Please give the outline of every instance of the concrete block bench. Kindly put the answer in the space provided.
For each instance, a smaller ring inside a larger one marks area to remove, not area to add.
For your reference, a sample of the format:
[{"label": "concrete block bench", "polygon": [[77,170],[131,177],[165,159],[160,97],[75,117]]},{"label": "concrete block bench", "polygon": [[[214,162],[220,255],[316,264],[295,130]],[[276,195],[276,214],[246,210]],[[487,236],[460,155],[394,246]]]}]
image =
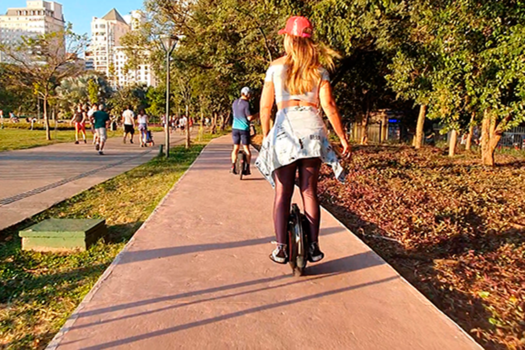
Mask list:
[{"label": "concrete block bench", "polygon": [[56,252],[79,251],[87,250],[92,245],[100,238],[106,235],[107,231],[104,219],[47,219],[24,230],[18,233],[22,239],[22,249],[45,252]]}]

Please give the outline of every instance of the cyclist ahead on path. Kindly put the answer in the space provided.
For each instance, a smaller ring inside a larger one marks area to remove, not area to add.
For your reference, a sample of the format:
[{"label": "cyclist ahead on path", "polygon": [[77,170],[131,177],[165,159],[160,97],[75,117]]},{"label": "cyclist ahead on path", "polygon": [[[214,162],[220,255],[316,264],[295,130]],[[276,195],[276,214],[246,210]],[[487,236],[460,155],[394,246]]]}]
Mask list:
[{"label": "cyclist ahead on path", "polygon": [[[324,256],[319,247],[320,209],[317,194],[317,186],[320,167],[322,162],[329,164],[333,169],[337,178],[342,181],[345,177],[343,169],[335,152],[329,142],[326,128],[319,110],[320,104],[343,145],[343,155],[349,155],[350,149],[334,99],[327,71],[321,66],[319,58],[323,54],[324,61],[333,66],[334,52],[327,50],[321,51],[311,37],[314,28],[306,17],[291,17],[287,22],[286,27],[278,33],[285,34],[284,45],[286,55],[273,62],[267,72],[261,98],[260,113],[264,139],[256,165],[264,176],[275,188],[275,195],[273,213],[274,227],[278,245],[269,257],[275,262],[284,263],[288,262],[287,247],[287,235],[288,221],[297,169],[299,173],[299,188],[302,196],[305,214],[308,222],[309,246],[309,261],[319,262]],[[270,130],[270,118],[274,100],[278,108],[274,126]]]},{"label": "cyclist ahead on path", "polygon": [[232,129],[233,149],[231,156],[232,163],[231,172],[234,174],[238,174],[235,166],[240,148],[240,144],[243,144],[243,149],[246,155],[247,159],[246,169],[244,175],[251,175],[250,168],[251,155],[250,146],[250,121],[257,117],[257,115],[253,115],[250,110],[249,103],[252,93],[251,89],[248,86],[241,89],[241,97],[233,102],[232,106],[233,112],[233,125]]},{"label": "cyclist ahead on path", "polygon": [[107,127],[109,126],[110,120],[109,114],[105,110],[105,106],[100,103],[98,111],[94,112],[93,116],[94,122],[94,126],[98,141],[97,142],[95,148],[98,151],[99,155],[104,155],[103,151],[107,137]]},{"label": "cyclist ahead on path", "polygon": [[122,115],[122,119],[124,127],[124,130],[123,143],[126,143],[126,138],[129,133],[130,135],[130,143],[133,144],[133,138],[135,130],[135,116],[132,110],[131,111],[131,106],[127,106],[129,107],[124,111]]}]

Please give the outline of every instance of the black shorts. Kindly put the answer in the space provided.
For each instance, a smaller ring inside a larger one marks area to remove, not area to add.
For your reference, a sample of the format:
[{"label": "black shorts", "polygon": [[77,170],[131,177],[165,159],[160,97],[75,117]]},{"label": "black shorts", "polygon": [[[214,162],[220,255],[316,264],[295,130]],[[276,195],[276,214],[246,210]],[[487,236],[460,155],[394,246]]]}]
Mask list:
[{"label": "black shorts", "polygon": [[133,125],[130,125],[124,124],[124,127],[125,133],[129,133],[133,135],[135,130],[134,129]]},{"label": "black shorts", "polygon": [[249,130],[246,130],[232,129],[232,136],[234,145],[238,145],[242,143],[242,145],[250,145],[250,134]]}]

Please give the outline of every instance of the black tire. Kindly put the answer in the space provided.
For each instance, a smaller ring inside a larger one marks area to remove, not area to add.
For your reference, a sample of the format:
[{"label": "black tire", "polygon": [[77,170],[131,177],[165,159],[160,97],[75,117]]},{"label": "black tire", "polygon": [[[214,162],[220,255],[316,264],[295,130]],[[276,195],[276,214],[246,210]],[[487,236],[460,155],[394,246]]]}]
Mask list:
[{"label": "black tire", "polygon": [[289,262],[295,276],[301,276],[306,268],[307,257],[306,254],[305,233],[303,229],[303,216],[300,211],[298,206],[294,203],[291,210],[290,219],[289,248],[290,246]]},{"label": "black tire", "polygon": [[243,158],[241,152],[239,152],[237,158],[235,165],[235,168],[240,179],[241,181],[242,179],[243,173],[242,168],[243,170]]},{"label": "black tire", "polygon": [[294,276],[299,277],[303,275],[304,273],[304,268],[296,267],[293,271]]}]

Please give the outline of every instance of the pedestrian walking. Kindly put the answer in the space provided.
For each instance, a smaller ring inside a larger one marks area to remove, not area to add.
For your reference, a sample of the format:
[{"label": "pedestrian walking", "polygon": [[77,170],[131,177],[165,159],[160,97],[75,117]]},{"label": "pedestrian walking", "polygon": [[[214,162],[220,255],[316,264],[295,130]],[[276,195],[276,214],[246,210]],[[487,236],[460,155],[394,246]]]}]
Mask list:
[{"label": "pedestrian walking", "polygon": [[84,143],[87,143],[86,139],[85,124],[85,123],[87,119],[87,114],[83,109],[81,104],[79,104],[73,114],[73,116],[71,120],[70,121],[70,126],[73,122],[75,126],[75,144],[79,144],[79,133],[82,134],[83,139]]},{"label": "pedestrian walking", "polygon": [[140,146],[143,147],[147,147],[147,141],[148,121],[148,117],[145,113],[144,109],[140,109],[138,115],[138,129],[140,133]]},{"label": "pedestrian walking", "polygon": [[97,144],[98,140],[97,134],[95,130],[94,120],[93,115],[94,117],[94,113],[98,111],[98,105],[94,104],[93,104],[88,112],[87,111],[88,118],[90,122],[91,127],[91,131],[93,135],[93,144]]},{"label": "pedestrian walking", "polygon": [[4,119],[3,110],[0,109],[0,123],[2,130],[4,127]]},{"label": "pedestrian walking", "polygon": [[104,148],[107,138],[107,129],[109,125],[110,121],[110,117],[108,113],[107,113],[103,104],[98,105],[98,111],[94,112],[93,116],[95,132],[97,135],[97,141],[95,147],[99,154],[99,155],[103,155]]},{"label": "pedestrian walking", "polygon": [[126,110],[123,112],[122,116],[122,120],[124,127],[124,132],[123,141],[124,145],[126,143],[126,139],[128,134],[130,135],[130,143],[133,144],[133,138],[135,130],[135,116],[132,110],[131,111],[131,106],[128,106]]},{"label": "pedestrian walking", "polygon": [[181,131],[181,133],[183,133],[185,129],[188,122],[186,115],[183,115],[179,120],[179,128]]},{"label": "pedestrian walking", "polygon": [[[304,17],[291,17],[287,22],[286,27],[278,33],[284,36],[284,47],[286,55],[272,62],[267,71],[260,104],[260,115],[264,139],[256,165],[264,176],[275,188],[275,195],[273,211],[274,227],[278,245],[269,256],[272,261],[283,264],[288,261],[287,245],[288,239],[287,227],[297,171],[299,172],[299,189],[302,196],[303,206],[308,223],[309,261],[319,262],[324,256],[319,247],[320,209],[317,194],[317,186],[321,162],[329,163],[339,181],[344,181],[344,171],[335,152],[329,142],[326,128],[320,112],[321,106],[341,141],[343,155],[349,155],[350,147],[334,100],[327,70],[321,66],[321,55],[324,63],[333,68],[334,53],[322,49],[312,40],[313,28],[309,20]],[[271,113],[275,101],[278,109],[274,125],[270,130]]]}]

